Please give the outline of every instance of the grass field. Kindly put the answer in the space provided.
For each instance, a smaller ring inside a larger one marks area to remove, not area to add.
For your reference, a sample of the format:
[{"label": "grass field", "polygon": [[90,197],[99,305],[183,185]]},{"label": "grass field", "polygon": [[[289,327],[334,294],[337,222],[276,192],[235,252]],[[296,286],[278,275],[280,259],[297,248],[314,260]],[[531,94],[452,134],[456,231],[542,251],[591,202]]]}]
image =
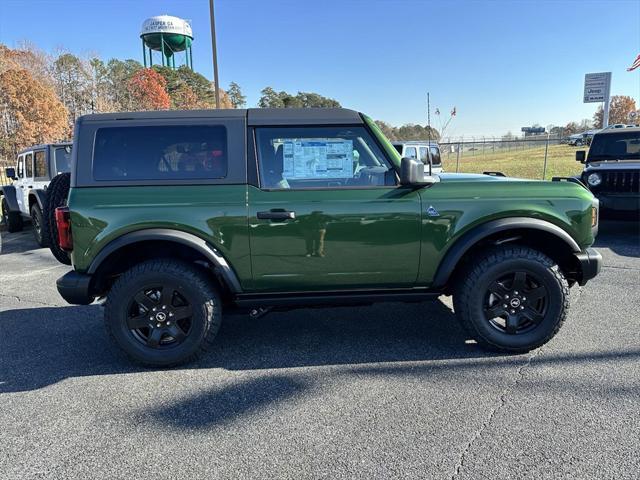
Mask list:
[{"label": "grass field", "polygon": [[[487,147],[484,153],[480,150],[462,152],[459,161],[459,172],[472,173],[481,173],[485,171],[499,171],[508,176],[535,179],[542,179],[545,147],[536,147],[515,151],[516,150],[497,149],[493,151]],[[583,166],[575,160],[575,153],[579,148],[563,145],[550,145],[548,151],[545,179],[549,180],[554,176],[572,176],[581,172]],[[443,164],[446,172],[456,172],[456,153],[445,153],[443,148]]]}]

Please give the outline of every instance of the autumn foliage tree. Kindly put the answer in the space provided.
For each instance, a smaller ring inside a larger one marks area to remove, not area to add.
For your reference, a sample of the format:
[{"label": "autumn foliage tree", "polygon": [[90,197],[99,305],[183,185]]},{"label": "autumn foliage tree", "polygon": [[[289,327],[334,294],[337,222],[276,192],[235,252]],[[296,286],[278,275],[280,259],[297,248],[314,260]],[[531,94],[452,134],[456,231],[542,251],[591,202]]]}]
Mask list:
[{"label": "autumn foliage tree", "polygon": [[[636,104],[634,98],[627,96],[613,96],[610,101],[609,120],[609,124],[626,124],[630,122],[629,115],[632,112],[636,111]],[[599,106],[598,110],[595,113],[593,119],[595,128],[603,128],[603,107]]]},{"label": "autumn foliage tree", "polygon": [[0,156],[6,158],[13,158],[18,150],[34,144],[55,142],[68,138],[70,134],[67,121],[68,111],[57,97],[53,88],[38,81],[26,69],[16,68],[8,68],[0,73]]},{"label": "autumn foliage tree", "polygon": [[166,90],[167,83],[164,77],[154,70],[150,68],[144,68],[135,73],[128,82],[127,87],[132,99],[133,105],[135,110],[159,110],[168,109],[171,105],[170,98]]}]

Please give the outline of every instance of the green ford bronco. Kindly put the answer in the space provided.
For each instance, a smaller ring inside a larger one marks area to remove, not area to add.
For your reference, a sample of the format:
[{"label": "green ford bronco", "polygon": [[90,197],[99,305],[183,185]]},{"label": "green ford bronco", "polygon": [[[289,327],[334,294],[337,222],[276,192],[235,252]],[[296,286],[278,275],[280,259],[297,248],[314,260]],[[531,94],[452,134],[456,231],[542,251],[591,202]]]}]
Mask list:
[{"label": "green ford bronco", "polygon": [[470,336],[485,348],[517,353],[529,351],[552,339],[567,315],[570,285],[583,285],[600,272],[601,256],[591,248],[598,225],[598,200],[578,181],[541,182],[486,175],[445,174],[426,176],[423,162],[401,157],[369,117],[347,109],[241,109],[100,114],[80,117],[75,130],[70,186],[66,204],[55,211],[59,246],[70,254],[73,270],[57,280],[58,291],[71,304],[87,304],[105,298],[105,323],[110,336],[133,360],[150,365],[173,365],[192,359],[210,347],[220,326],[222,311],[245,311],[256,318],[273,310],[341,305],[360,305],[386,301],[417,302],[453,294],[455,312]]}]

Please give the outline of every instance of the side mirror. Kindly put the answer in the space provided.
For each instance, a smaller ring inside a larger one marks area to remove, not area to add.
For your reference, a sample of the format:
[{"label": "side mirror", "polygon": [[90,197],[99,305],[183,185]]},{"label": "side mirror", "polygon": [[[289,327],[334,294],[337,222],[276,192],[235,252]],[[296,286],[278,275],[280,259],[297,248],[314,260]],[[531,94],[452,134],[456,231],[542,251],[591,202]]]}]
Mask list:
[{"label": "side mirror", "polygon": [[5,169],[5,176],[10,179],[13,180],[17,179],[16,178],[15,168],[11,167]]},{"label": "side mirror", "polygon": [[400,184],[406,186],[421,186],[435,183],[436,179],[430,176],[425,176],[424,165],[422,162],[408,157],[404,157],[401,159]]},{"label": "side mirror", "polygon": [[586,152],[583,150],[579,151],[576,151],[576,161],[580,162],[581,163],[585,163],[586,156]]}]

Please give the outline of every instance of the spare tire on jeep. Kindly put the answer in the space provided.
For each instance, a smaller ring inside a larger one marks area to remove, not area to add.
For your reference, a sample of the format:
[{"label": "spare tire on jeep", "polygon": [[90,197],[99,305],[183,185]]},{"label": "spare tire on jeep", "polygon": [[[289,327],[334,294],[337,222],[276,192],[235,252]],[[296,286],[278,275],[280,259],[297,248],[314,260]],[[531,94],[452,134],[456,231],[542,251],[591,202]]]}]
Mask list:
[{"label": "spare tire on jeep", "polygon": [[55,212],[56,208],[67,204],[67,199],[70,187],[70,173],[60,173],[52,179],[47,190],[46,199],[44,203],[43,220],[47,225],[48,228],[43,228],[43,233],[47,233],[49,247],[55,258],[61,263],[67,265],[71,265],[69,254],[60,248],[58,242],[58,231],[55,216]]}]

